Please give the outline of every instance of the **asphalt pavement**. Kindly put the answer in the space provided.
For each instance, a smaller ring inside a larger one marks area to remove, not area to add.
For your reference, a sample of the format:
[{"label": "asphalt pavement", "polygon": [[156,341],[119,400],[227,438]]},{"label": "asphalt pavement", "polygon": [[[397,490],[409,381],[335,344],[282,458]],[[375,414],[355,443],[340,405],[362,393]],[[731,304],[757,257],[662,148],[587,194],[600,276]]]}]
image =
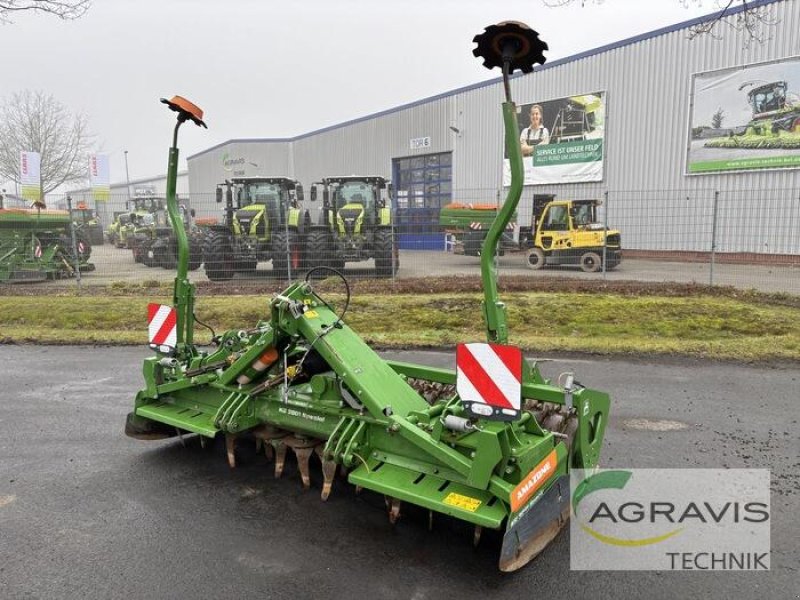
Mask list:
[{"label": "asphalt pavement", "polygon": [[[601,463],[608,467],[761,467],[772,469],[772,570],[768,572],[571,572],[566,530],[534,561],[512,575],[496,571],[500,537],[486,534],[476,550],[471,546],[471,531],[442,519],[429,534],[423,515],[407,514],[394,529],[388,524],[381,497],[359,494],[339,479],[328,502],[319,501],[320,473],[313,473],[314,488],[304,492],[292,462],[281,480],[273,479],[270,465],[249,447],[242,448],[239,467],[229,470],[220,447],[202,449],[196,437],[144,443],[124,437],[123,424],[141,380],[141,360],[148,350],[135,348],[0,346],[0,587],[0,598],[127,598],[244,598],[487,599],[628,598],[787,599],[800,597],[800,407],[800,366],[752,366],[694,361],[626,361],[597,358],[561,358],[541,364],[549,378],[571,369],[584,384],[612,393],[612,411]],[[453,353],[401,352],[390,356],[437,365],[452,365]]]}]

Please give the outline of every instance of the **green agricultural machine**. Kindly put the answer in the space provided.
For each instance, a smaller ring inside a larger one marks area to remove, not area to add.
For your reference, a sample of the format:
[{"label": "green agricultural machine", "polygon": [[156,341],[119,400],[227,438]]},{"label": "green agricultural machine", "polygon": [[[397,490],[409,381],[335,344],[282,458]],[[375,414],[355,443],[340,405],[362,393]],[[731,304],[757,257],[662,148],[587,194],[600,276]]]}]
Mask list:
[{"label": "green agricultural machine", "polygon": [[236,272],[251,274],[255,272],[259,261],[272,261],[273,270],[280,278],[297,274],[304,265],[303,248],[303,236],[309,221],[308,213],[300,208],[299,203],[303,201],[303,189],[301,183],[286,177],[240,177],[225,181],[216,188],[216,202],[221,203],[225,198],[225,223],[221,225],[211,225],[207,227],[203,249],[203,260],[207,277],[212,281],[230,280]]},{"label": "green agricultural machine", "polygon": [[78,267],[83,272],[93,271],[95,266],[88,262],[91,251],[91,243],[80,231],[76,231],[76,238],[74,246],[70,231],[72,220],[68,211],[40,209],[11,209],[0,209],[0,281],[9,283],[42,281],[74,276]]},{"label": "green agricultural machine", "polygon": [[[146,241],[142,249],[142,263],[151,267],[159,266],[165,269],[176,269],[178,262],[178,243],[177,238],[171,226],[157,226],[154,231],[152,237]],[[193,271],[198,269],[202,263],[203,244],[204,234],[193,222],[195,213],[194,209],[187,209],[185,205],[179,205],[179,213],[186,229],[189,248],[188,270]]]},{"label": "green agricultural machine", "polygon": [[327,177],[311,188],[311,201],[317,200],[317,185],[322,186],[323,202],[320,219],[317,224],[312,226],[306,239],[306,253],[311,267],[328,266],[341,271],[346,262],[357,262],[374,258],[377,277],[392,277],[399,269],[399,256],[392,225],[391,209],[386,205],[391,203],[391,184],[380,176],[345,176],[341,177]]},{"label": "green agricultural machine", "polygon": [[800,98],[797,94],[787,93],[788,85],[786,81],[765,82],[761,81],[749,81],[740,85],[739,91],[750,88],[747,94],[747,102],[752,111],[752,120],[745,125],[733,129],[728,137],[718,138],[705,143],[706,147],[766,149],[783,149],[800,148]]},{"label": "green agricultural machine", "polygon": [[108,234],[110,243],[112,243],[118,248],[134,249],[134,246],[147,238],[153,238],[156,226],[166,226],[164,199],[159,197],[141,196],[126,202],[126,212],[118,213],[117,217],[110,227]]},{"label": "green agricultural machine", "polygon": [[72,210],[73,223],[84,235],[88,240],[92,246],[103,245],[104,241],[102,226],[95,212],[82,203],[79,203],[77,207]]},{"label": "green agricultural machine", "polygon": [[[235,467],[237,443],[252,443],[274,461],[275,476],[283,474],[289,452],[294,453],[303,486],[310,487],[310,461],[321,464],[323,501],[335,488],[348,483],[360,490],[384,496],[389,522],[397,524],[404,502],[428,513],[430,527],[436,514],[473,524],[475,544],[484,529],[504,530],[499,563],[501,571],[515,571],[543,550],[569,519],[569,470],[597,466],[609,412],[609,395],[582,386],[568,373],[553,384],[542,376],[536,363],[525,362],[519,349],[507,345],[508,333],[505,304],[498,298],[493,249],[519,201],[523,183],[523,165],[517,130],[516,107],[510,97],[509,75],[518,69],[529,73],[546,48],[536,32],[519,23],[509,22],[490,27],[476,38],[475,56],[484,56],[486,67],[502,66],[506,89],[503,111],[506,144],[512,167],[512,182],[506,202],[490,229],[481,258],[487,343],[459,344],[456,371],[382,359],[344,322],[349,302],[347,279],[327,266],[315,269],[341,276],[348,297],[338,310],[312,285],[313,270],[267,301],[262,321],[220,334],[212,351],[202,351],[194,344],[195,292],[187,278],[188,244],[175,199],[178,127],[188,120],[205,127],[200,109],[179,96],[163,101],[178,114],[168,168],[168,211],[179,242],[179,258],[172,305],[149,306],[150,344],[156,354],[144,361],[144,383],[126,420],[125,433],[135,439],[158,440],[193,432],[202,440],[224,439],[230,466]],[[492,352],[505,366],[501,369],[474,358]],[[504,390],[500,398],[476,397],[474,393],[487,394],[492,385]],[[487,373],[484,382],[470,384],[476,370]]]}]

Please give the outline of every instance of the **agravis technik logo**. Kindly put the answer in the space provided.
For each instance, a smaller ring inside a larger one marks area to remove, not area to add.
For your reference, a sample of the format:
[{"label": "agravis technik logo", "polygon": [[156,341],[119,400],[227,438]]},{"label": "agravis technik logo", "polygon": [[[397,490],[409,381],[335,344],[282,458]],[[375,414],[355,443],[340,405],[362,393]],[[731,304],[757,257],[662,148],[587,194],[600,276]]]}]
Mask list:
[{"label": "agravis technik logo", "polygon": [[769,470],[679,469],[632,469],[620,470],[576,471],[572,477],[571,565],[573,569],[654,570],[769,570],[770,533]]}]

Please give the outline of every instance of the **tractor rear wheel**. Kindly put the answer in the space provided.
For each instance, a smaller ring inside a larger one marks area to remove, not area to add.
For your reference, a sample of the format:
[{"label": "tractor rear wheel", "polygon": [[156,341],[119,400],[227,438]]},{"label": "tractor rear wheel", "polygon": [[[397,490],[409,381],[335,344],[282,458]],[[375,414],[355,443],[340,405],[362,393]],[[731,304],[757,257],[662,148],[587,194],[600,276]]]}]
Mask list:
[{"label": "tractor rear wheel", "polygon": [[[189,237],[188,242],[189,251],[188,268],[189,271],[195,271],[201,266],[203,259],[203,249],[200,240],[193,237]],[[177,247],[176,245],[175,250],[176,264],[177,262]]]},{"label": "tractor rear wheel", "polygon": [[536,247],[529,251],[526,262],[526,264],[529,268],[534,270],[538,270],[542,269],[545,265],[545,254],[540,248]]},{"label": "tractor rear wheel", "polygon": [[580,258],[580,267],[585,272],[596,272],[600,270],[602,263],[600,255],[594,252],[585,252]]},{"label": "tractor rear wheel", "polygon": [[234,257],[228,233],[210,231],[206,237],[203,247],[203,262],[205,265],[205,273],[209,280],[214,281],[226,281],[231,279],[234,274]]},{"label": "tractor rear wheel", "polygon": [[279,277],[285,278],[289,276],[290,270],[292,277],[297,277],[303,266],[303,249],[297,231],[290,230],[288,231],[278,231],[273,235],[272,248],[271,252],[272,256],[273,270]]},{"label": "tractor rear wheel", "polygon": [[396,274],[399,267],[399,254],[390,229],[378,229],[375,233],[373,250],[377,277],[382,278],[392,277]]}]

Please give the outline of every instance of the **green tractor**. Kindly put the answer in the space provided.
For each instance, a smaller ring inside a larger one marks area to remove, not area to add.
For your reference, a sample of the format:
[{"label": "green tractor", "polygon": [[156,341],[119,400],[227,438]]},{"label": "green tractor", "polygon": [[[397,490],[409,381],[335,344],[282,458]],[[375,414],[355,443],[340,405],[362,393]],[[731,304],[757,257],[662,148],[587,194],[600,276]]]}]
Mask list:
[{"label": "green tractor", "polygon": [[[195,287],[187,279],[188,243],[175,198],[178,160],[177,130],[186,120],[204,126],[201,110],[181,96],[162,101],[178,113],[169,160],[167,192],[169,214],[178,241],[179,255],[172,305],[151,304],[148,308],[150,346],[156,354],[144,360],[143,383],[125,423],[125,434],[135,439],[151,441],[195,434],[203,443],[216,438],[224,442],[230,467],[237,466],[237,445],[247,442],[262,450],[280,478],[292,452],[304,487],[311,486],[311,460],[322,469],[322,501],[345,483],[384,499],[389,522],[395,527],[406,504],[426,513],[429,528],[440,518],[453,518],[475,527],[471,541],[478,544],[483,529],[503,530],[499,566],[502,571],[515,571],[530,561],[552,541],[570,517],[570,473],[575,469],[591,469],[598,464],[609,412],[609,395],[580,385],[569,372],[552,382],[541,375],[537,363],[525,360],[520,349],[509,346],[506,306],[499,298],[494,257],[499,240],[520,200],[524,177],[515,105],[510,98],[509,75],[516,70],[530,72],[546,47],[534,31],[519,23],[509,22],[490,27],[475,39],[487,66],[502,66],[506,93],[503,109],[505,140],[512,169],[508,197],[489,230],[481,257],[486,341],[458,345],[455,370],[382,359],[345,322],[350,290],[343,273],[320,265],[268,300],[260,320],[214,336],[214,347],[204,349],[194,343]],[[343,302],[324,297],[313,281],[314,271],[328,271],[342,279],[346,293]]]},{"label": "green tractor", "polygon": [[79,203],[77,207],[72,210],[72,216],[74,225],[85,234],[92,246],[103,245],[104,241],[102,226],[95,212],[87,207],[84,203]]},{"label": "green tractor", "polygon": [[[159,225],[153,231],[152,235],[144,241],[140,250],[142,263],[149,267],[161,267],[165,269],[175,269],[178,261],[178,245],[176,236],[171,226],[167,225]],[[195,226],[193,220],[195,213],[195,209],[189,209],[184,205],[179,205],[179,213],[187,233],[189,248],[188,270],[193,271],[198,269],[202,263],[203,237],[200,229]]]},{"label": "green tractor", "polygon": [[115,211],[113,215],[112,221],[106,229],[105,236],[107,242],[117,247],[120,235],[120,228],[127,226],[130,222],[130,215],[128,211]]},{"label": "green tractor", "polygon": [[728,137],[717,138],[704,143],[708,147],[767,149],[800,148],[800,96],[787,92],[788,86],[786,81],[763,82],[758,80],[745,82],[738,87],[740,91],[751,87],[747,94],[747,102],[752,112],[752,118],[747,124],[732,129]]},{"label": "green tractor", "polygon": [[303,199],[303,187],[298,181],[285,177],[240,177],[225,181],[216,187],[216,202],[221,203],[225,198],[225,222],[221,225],[211,225],[207,227],[203,243],[203,261],[208,279],[212,281],[223,281],[231,279],[235,273],[253,274],[256,270],[258,262],[272,261],[273,272],[283,278],[296,274],[304,267],[303,246],[303,236],[309,221],[308,213],[298,206]]},{"label": "green tractor", "polygon": [[328,266],[341,271],[347,262],[357,262],[374,258],[377,277],[393,277],[399,268],[399,256],[393,229],[390,205],[391,201],[391,184],[379,176],[355,176],[327,177],[311,188],[311,202],[317,201],[317,186],[322,186],[323,204],[318,224],[312,226],[306,238],[306,252],[311,267]]},{"label": "green tractor", "polygon": [[153,237],[155,228],[160,225],[166,225],[164,198],[148,196],[134,198],[126,203],[127,212],[119,214],[117,221],[118,225],[114,230],[114,243],[117,248],[133,249],[135,245],[148,237]]},{"label": "green tractor", "polygon": [[70,229],[73,225],[69,211],[38,209],[26,209],[10,208],[0,210],[0,282],[31,282],[75,276],[77,267],[83,272],[94,270],[94,265],[88,262],[91,251],[91,243],[82,231],[76,229],[74,247]]}]

